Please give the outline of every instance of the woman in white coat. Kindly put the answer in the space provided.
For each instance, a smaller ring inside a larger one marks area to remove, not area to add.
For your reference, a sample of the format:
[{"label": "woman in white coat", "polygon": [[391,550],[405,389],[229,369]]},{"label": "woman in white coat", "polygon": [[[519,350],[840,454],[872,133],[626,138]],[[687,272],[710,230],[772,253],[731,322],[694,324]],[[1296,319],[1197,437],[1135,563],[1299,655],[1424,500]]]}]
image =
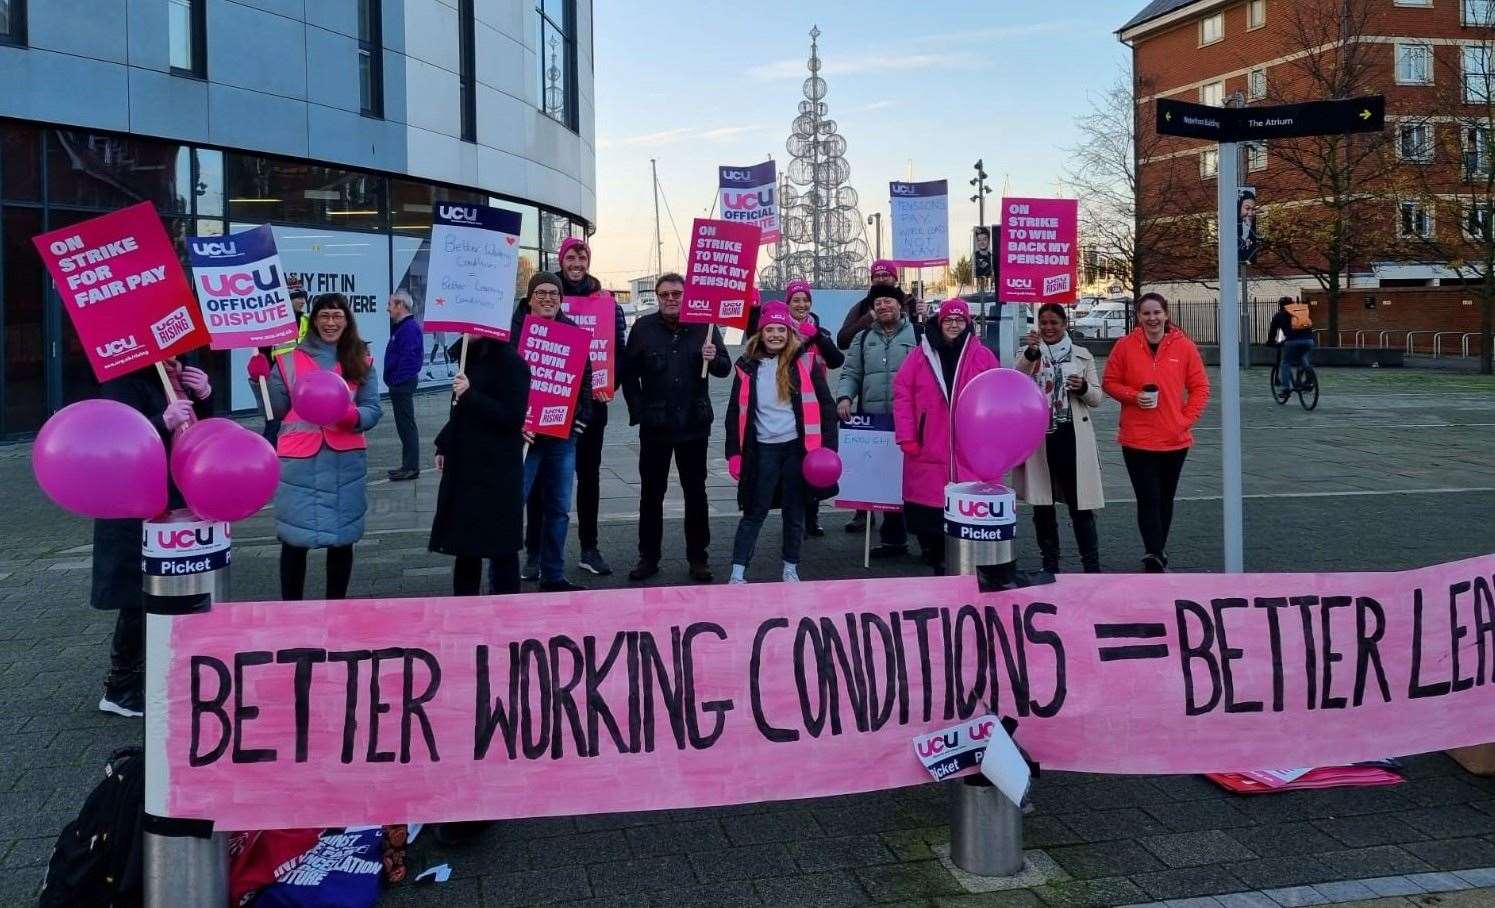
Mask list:
[{"label": "woman in white coat", "polygon": [[1092,353],[1069,339],[1066,308],[1053,302],[1040,307],[1037,330],[1026,335],[1026,348],[1016,364],[1021,371],[1032,376],[1049,401],[1050,422],[1046,438],[1018,473],[1018,491],[1033,508],[1035,532],[1045,571],[1058,572],[1060,551],[1056,504],[1061,501],[1068,507],[1084,572],[1100,573],[1098,537],[1094,512],[1105,505],[1092,412],[1103,401],[1101,383]]}]

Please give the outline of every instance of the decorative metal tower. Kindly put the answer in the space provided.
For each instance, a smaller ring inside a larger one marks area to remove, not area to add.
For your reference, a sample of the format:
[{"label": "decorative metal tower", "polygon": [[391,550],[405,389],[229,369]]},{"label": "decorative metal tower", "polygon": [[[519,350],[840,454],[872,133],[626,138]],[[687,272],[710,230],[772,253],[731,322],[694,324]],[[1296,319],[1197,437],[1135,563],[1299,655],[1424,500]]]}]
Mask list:
[{"label": "decorative metal tower", "polygon": [[775,248],[774,263],[761,270],[762,287],[781,290],[786,281],[804,277],[816,288],[853,289],[868,285],[868,245],[857,192],[848,183],[851,169],[845,157],[846,139],[838,133],[836,121],[827,117],[827,82],[819,75],[822,65],[816,41],[822,32],[816,26],[808,33],[812,40],[808,63],[809,77],[803,82],[803,95],[785,147],[791,158],[780,180],[782,238]]}]

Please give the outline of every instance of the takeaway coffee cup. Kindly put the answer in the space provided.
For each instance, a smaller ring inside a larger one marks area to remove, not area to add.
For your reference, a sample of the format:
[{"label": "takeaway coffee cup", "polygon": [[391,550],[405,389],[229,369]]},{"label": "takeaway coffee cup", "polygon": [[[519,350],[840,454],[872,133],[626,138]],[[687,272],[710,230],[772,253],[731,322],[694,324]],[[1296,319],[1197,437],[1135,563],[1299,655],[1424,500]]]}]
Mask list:
[{"label": "takeaway coffee cup", "polygon": [[1151,409],[1156,407],[1158,398],[1158,387],[1154,384],[1143,385],[1138,400],[1139,406],[1145,409]]}]

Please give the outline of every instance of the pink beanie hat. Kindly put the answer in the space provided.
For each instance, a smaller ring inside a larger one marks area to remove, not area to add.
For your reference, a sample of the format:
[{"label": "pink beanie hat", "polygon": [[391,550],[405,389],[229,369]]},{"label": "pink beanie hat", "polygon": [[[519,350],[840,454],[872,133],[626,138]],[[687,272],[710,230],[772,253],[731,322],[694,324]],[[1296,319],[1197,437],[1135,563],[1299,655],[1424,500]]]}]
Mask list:
[{"label": "pink beanie hat", "polygon": [[813,299],[812,290],[810,283],[802,279],[796,279],[788,282],[785,287],[785,303],[792,299],[797,292],[804,292],[808,298]]},{"label": "pink beanie hat", "polygon": [[797,327],[789,308],[784,303],[776,301],[769,301],[762,306],[758,324],[758,331],[770,325],[778,325],[792,332],[796,331]]},{"label": "pink beanie hat", "polygon": [[952,315],[958,315],[970,322],[970,311],[967,302],[959,297],[946,300],[939,309],[939,317],[941,321]]},{"label": "pink beanie hat", "polygon": [[590,257],[591,251],[589,244],[582,238],[568,236],[562,240],[558,251],[557,258],[558,262],[563,261],[566,254],[570,249],[577,247],[581,247]]}]

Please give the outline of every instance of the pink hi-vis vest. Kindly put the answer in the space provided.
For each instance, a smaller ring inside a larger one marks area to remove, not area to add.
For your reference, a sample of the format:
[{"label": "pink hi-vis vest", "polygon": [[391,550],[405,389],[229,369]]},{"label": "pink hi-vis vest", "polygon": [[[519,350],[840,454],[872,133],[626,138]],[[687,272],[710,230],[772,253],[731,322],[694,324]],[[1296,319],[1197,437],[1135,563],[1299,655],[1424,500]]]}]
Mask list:
[{"label": "pink hi-vis vest", "polygon": [[[362,432],[330,426],[324,427],[302,420],[296,413],[293,405],[283,418],[276,445],[277,456],[297,459],[314,457],[324,443],[336,452],[366,449],[366,441]],[[297,373],[307,374],[321,368],[311,356],[298,348],[289,356],[278,356],[277,361],[287,388],[293,393]],[[332,372],[342,375],[340,363],[335,363]],[[349,382],[350,390],[356,395],[359,385]]]},{"label": "pink hi-vis vest", "polygon": [[[822,447],[819,400],[815,394],[811,372],[811,364],[804,355],[796,360],[800,381],[801,403],[801,416],[804,427],[803,441],[806,453]],[[741,366],[736,366],[739,382],[738,415],[739,443],[745,442],[748,422],[751,410],[751,395],[753,379]],[[769,360],[760,361],[759,369],[764,368]]]}]

